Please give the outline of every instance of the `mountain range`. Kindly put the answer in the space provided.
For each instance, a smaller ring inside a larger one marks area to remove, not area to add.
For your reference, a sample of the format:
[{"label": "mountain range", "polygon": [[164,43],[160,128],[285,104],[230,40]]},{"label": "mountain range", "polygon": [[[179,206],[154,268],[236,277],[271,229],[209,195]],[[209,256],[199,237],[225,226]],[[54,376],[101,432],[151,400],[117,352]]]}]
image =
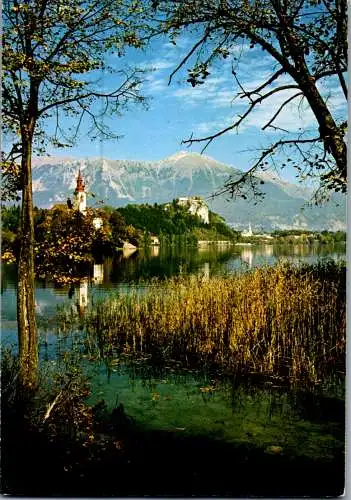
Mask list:
[{"label": "mountain range", "polygon": [[38,158],[33,160],[33,188],[35,205],[42,207],[49,207],[56,203],[65,202],[68,197],[72,198],[76,183],[76,178],[79,168],[85,181],[88,206],[98,206],[102,202],[106,205],[117,207],[132,203],[165,203],[175,198],[187,196],[200,196],[205,199],[211,210],[223,216],[228,224],[238,230],[246,229],[250,222],[253,229],[269,231],[275,229],[346,230],[346,198],[341,195],[332,195],[328,203],[318,206],[309,204],[312,194],[312,190],[282,180],[271,172],[263,172],[259,174],[264,183],[261,190],[266,196],[255,205],[252,200],[232,199],[222,195],[213,199],[208,198],[222,186],[230,176],[240,174],[239,170],[219,162],[207,156],[182,151],[174,155],[158,161],[137,161],[96,158],[77,159],[66,157],[56,157]]}]

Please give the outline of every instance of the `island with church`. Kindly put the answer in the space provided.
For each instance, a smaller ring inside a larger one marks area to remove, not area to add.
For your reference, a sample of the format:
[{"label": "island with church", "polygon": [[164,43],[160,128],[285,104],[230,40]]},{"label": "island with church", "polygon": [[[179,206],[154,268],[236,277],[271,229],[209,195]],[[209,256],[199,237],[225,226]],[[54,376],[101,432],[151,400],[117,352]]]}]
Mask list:
[{"label": "island with church", "polygon": [[[116,208],[107,205],[89,206],[85,181],[80,169],[75,180],[75,187],[72,197],[68,197],[66,203],[56,203],[49,209],[34,207],[36,272],[38,276],[60,282],[68,282],[78,280],[92,263],[107,257],[121,254],[128,257],[142,248],[157,248],[164,246],[179,246],[228,248],[232,245],[247,246],[263,243],[295,244],[331,243],[345,240],[345,232],[332,233],[327,231],[320,233],[303,230],[278,230],[269,235],[253,230],[249,220],[247,230],[239,232],[227,225],[222,217],[210,210],[204,200],[197,196],[182,197],[163,204],[130,204]],[[20,210],[18,205],[2,206],[2,262],[16,262],[19,248],[19,239],[18,234]]]},{"label": "island with church", "polygon": [[[81,275],[85,268],[93,262],[106,256],[112,256],[119,252],[129,255],[141,248],[160,246],[179,245],[194,246],[215,245],[226,246],[235,244],[240,238],[240,233],[226,225],[224,219],[210,210],[204,200],[197,196],[182,197],[163,204],[132,204],[116,208],[105,205],[96,207],[88,205],[86,183],[80,169],[76,177],[75,190],[65,203],[56,203],[49,209],[34,207],[36,269],[38,275],[55,280],[72,280]],[[18,249],[18,236],[19,206],[2,208],[3,225],[2,230],[3,260],[9,262],[16,260]]]}]

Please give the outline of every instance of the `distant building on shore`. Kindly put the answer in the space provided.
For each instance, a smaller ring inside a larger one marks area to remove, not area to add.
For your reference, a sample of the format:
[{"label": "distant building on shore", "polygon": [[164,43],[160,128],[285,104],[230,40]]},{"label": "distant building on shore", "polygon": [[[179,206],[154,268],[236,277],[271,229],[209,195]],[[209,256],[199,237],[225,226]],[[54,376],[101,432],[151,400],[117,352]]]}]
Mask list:
[{"label": "distant building on shore", "polygon": [[251,227],[251,223],[249,223],[249,229],[247,231],[243,231],[241,234],[242,237],[252,237],[253,235],[252,229]]}]

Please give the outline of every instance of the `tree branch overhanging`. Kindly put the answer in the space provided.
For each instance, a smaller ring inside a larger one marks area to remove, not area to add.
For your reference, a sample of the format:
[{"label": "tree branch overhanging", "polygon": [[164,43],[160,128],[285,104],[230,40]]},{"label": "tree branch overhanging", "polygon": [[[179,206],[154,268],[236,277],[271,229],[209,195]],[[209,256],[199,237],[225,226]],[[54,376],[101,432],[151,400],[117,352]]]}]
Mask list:
[{"label": "tree branch overhanging", "polygon": [[212,197],[216,197],[227,193],[231,194],[232,197],[237,195],[237,189],[244,185],[248,178],[253,177],[258,168],[263,166],[263,161],[275,153],[277,149],[283,146],[290,145],[309,144],[313,144],[321,141],[321,137],[319,136],[314,138],[309,139],[297,138],[299,139],[280,140],[268,147],[263,151],[259,157],[251,167],[245,172],[236,179],[230,178],[224,185],[220,190],[216,191]]},{"label": "tree branch overhanging", "polygon": [[240,125],[256,106],[261,103],[266,99],[279,92],[290,89],[295,89],[299,87],[295,85],[284,85],[273,89],[262,95],[254,100],[251,100],[251,104],[242,116],[240,116],[238,120],[231,125],[209,136],[201,138],[190,138],[181,142],[184,144],[190,145],[196,143],[204,142],[206,143],[201,152],[202,154],[215,138],[219,137],[229,131],[239,127]]},{"label": "tree branch overhanging", "polygon": [[284,108],[284,107],[296,98],[303,95],[302,92],[299,92],[293,95],[285,101],[281,105],[270,120],[262,127],[262,130],[264,130],[271,126],[272,126],[272,124]]},{"label": "tree branch overhanging", "polygon": [[[224,40],[228,43],[220,46],[227,48],[226,58],[239,38],[250,43],[250,48],[259,47],[271,58],[273,64],[279,65],[268,79],[257,85],[254,90],[247,90],[240,81],[233,67],[232,71],[240,91],[235,97],[247,98],[249,102],[246,110],[235,122],[215,133],[201,138],[196,138],[192,135],[183,144],[203,143],[202,153],[214,139],[238,127],[260,100],[262,91],[265,99],[269,94],[269,90],[280,76],[286,74],[293,80],[294,86],[298,91],[272,110],[272,117],[262,126],[263,130],[271,128],[278,132],[288,132],[273,123],[286,106],[298,97],[304,97],[315,117],[321,139],[320,142],[329,158],[335,160],[334,179],[339,179],[335,188],[344,190],[346,185],[346,145],[344,139],[345,128],[334,119],[333,114],[316,83],[320,79],[335,75],[339,80],[340,91],[347,97],[347,89],[344,76],[346,47],[345,26],[346,13],[345,0],[337,0],[336,4],[328,2],[328,9],[313,0],[270,0],[253,4],[244,0],[228,0],[224,2],[220,0],[160,0],[154,3],[154,7],[161,15],[156,31],[171,34],[172,40],[185,31],[202,35],[206,27],[211,26],[211,37],[204,41],[203,47],[206,57],[192,45],[193,53],[198,55],[192,70],[194,78],[187,80],[194,86],[204,82],[196,79],[204,67],[203,81],[209,73],[207,67],[215,55],[221,57],[221,51],[215,51]],[[177,66],[176,71],[185,65],[188,60],[186,56]],[[325,184],[325,176],[320,180]]]}]

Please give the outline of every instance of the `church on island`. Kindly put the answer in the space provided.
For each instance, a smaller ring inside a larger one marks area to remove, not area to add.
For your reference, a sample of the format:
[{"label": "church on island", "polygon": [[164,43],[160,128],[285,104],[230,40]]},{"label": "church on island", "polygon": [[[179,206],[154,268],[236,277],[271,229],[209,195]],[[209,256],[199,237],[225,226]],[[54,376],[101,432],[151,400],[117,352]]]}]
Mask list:
[{"label": "church on island", "polygon": [[79,168],[77,179],[76,188],[74,192],[75,199],[74,202],[74,208],[84,215],[86,215],[86,199],[85,184]]},{"label": "church on island", "polygon": [[248,230],[243,230],[245,231],[241,232],[241,236],[244,237],[251,237],[253,236],[253,232],[251,227],[251,223],[249,223],[249,227]]},{"label": "church on island", "polygon": [[[76,187],[74,193],[74,201],[72,206],[72,202],[69,197],[67,200],[67,205],[69,209],[73,209],[78,210],[84,217],[87,213],[87,205],[85,187],[85,183],[79,168],[78,175],[76,181]],[[93,225],[95,229],[100,229],[103,225],[103,221],[101,217],[94,217],[92,221]]]}]

